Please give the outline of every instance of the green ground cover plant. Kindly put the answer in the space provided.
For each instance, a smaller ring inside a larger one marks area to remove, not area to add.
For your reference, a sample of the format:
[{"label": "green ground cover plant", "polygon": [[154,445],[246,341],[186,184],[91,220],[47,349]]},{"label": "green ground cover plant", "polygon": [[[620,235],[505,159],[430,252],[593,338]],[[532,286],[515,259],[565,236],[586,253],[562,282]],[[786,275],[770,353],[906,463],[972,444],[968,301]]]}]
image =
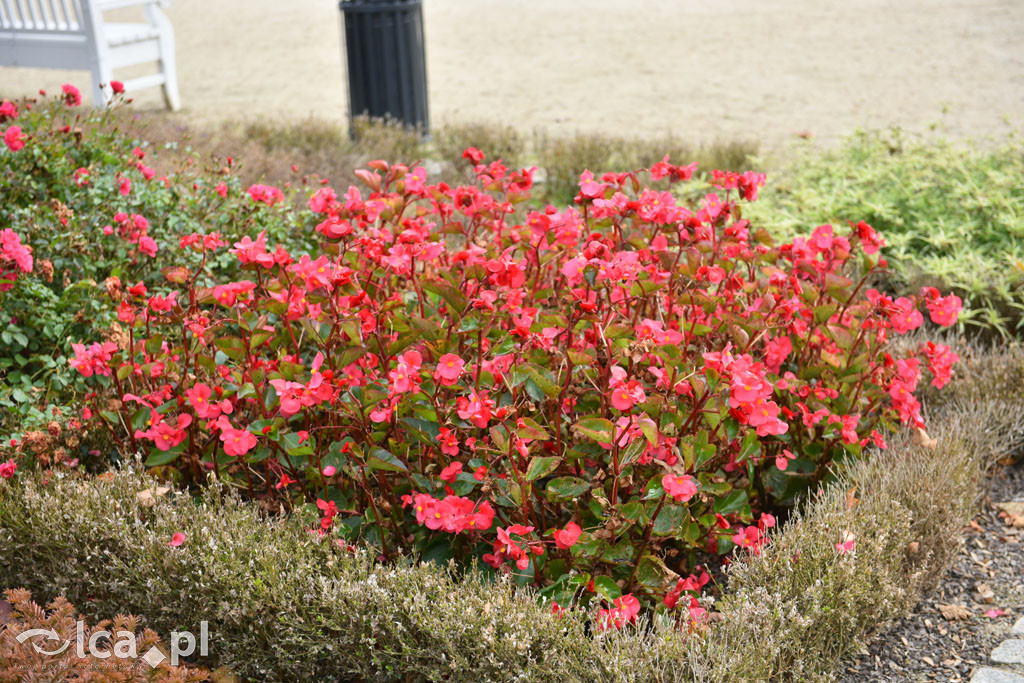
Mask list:
[{"label": "green ground cover plant", "polygon": [[917,291],[921,286],[949,287],[963,299],[966,312],[960,321],[961,329],[1000,336],[1019,335],[1024,327],[1024,161],[1024,145],[1016,135],[1000,142],[974,145],[922,138],[896,130],[857,133],[835,150],[823,151],[809,147],[776,176],[764,194],[763,201],[752,207],[747,216],[782,238],[806,232],[817,224],[866,221],[887,236],[886,254],[893,267],[888,285],[895,292]]}]

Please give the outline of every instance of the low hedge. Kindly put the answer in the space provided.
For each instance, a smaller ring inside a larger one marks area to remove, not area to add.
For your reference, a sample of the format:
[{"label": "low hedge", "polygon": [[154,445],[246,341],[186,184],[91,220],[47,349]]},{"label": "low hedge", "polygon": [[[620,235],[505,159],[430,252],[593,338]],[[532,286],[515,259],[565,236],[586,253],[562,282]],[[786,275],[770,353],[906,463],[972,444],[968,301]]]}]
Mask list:
[{"label": "low hedge", "polygon": [[[352,553],[317,540],[294,518],[265,519],[254,507],[213,486],[197,500],[175,492],[153,497],[138,493],[158,483],[133,467],[97,480],[59,473],[15,477],[0,486],[0,586],[25,586],[41,596],[64,595],[91,616],[127,611],[145,615],[147,625],[161,632],[193,628],[202,620],[210,621],[211,651],[206,666],[226,665],[241,675],[262,679],[471,680],[802,680],[824,676],[878,623],[903,613],[943,570],[959,546],[959,529],[971,518],[985,467],[1017,445],[1023,431],[1024,355],[1018,349],[968,357],[950,400],[934,408],[935,442],[926,448],[903,434],[875,457],[857,463],[785,525],[759,556],[732,565],[728,587],[707,630],[689,637],[658,623],[594,636],[588,629],[594,615],[570,612],[557,619],[526,590],[473,576],[457,577],[442,566],[402,564],[383,566],[361,552]],[[853,537],[855,549],[840,554],[835,545]],[[176,549],[167,544],[180,531],[186,542]]]}]

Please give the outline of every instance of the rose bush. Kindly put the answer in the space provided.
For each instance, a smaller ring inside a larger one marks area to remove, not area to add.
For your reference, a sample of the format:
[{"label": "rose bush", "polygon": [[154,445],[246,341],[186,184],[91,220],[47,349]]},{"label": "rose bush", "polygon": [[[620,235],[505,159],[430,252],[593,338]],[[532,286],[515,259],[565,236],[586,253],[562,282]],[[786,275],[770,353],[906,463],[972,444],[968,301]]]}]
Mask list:
[{"label": "rose bush", "polygon": [[[476,183],[457,187],[428,183],[424,168],[375,162],[358,174],[370,191],[319,189],[310,199],[321,248],[300,255],[260,234],[230,243],[213,231],[180,238],[181,264],[165,268],[161,285],[128,284],[112,291],[125,332],[122,339],[75,343],[72,365],[94,383],[87,414],[127,451],[143,450],[149,467],[174,469],[184,482],[200,482],[213,472],[274,508],[316,510],[315,532],[342,544],[369,543],[385,558],[408,552],[427,559],[478,560],[540,586],[558,609],[600,599],[599,628],[633,622],[644,599],[688,623],[704,614],[696,597],[708,576],[694,570],[699,553],[728,554],[736,545],[756,552],[775,520],[770,512],[829,475],[830,467],[877,445],[897,423],[924,426],[914,392],[926,367],[937,387],[947,382],[956,357],[947,347],[930,343],[906,358],[891,354],[887,339],[922,326],[924,307],[936,324],[953,324],[960,301],[931,290],[895,300],[864,285],[884,265],[882,237],[862,222],[847,237],[821,225],[810,237],[779,245],[742,218],[742,202],[756,200],[764,175],[714,172],[711,191],[694,207],[679,206],[669,190],[648,185],[691,179],[693,168],[663,162],[646,171],[581,177],[574,207],[521,211],[532,184],[532,169],[514,171],[467,149]],[[243,270],[236,280],[217,279],[207,265],[228,253]],[[273,188],[257,187],[250,194],[267,212],[279,201]]]},{"label": "rose bush", "polygon": [[[8,353],[0,355],[0,404],[4,409],[4,427],[10,416],[28,420],[39,405],[68,407],[84,388],[66,364],[73,340],[97,336],[116,324],[116,310],[99,292],[119,282],[160,283],[162,269],[181,260],[181,253],[171,248],[181,235],[200,229],[221,232],[227,240],[263,230],[294,248],[311,248],[315,243],[281,219],[284,212],[259,210],[236,176],[235,166],[230,158],[220,163],[178,150],[171,161],[160,161],[160,151],[136,136],[123,112],[126,102],[120,97],[110,109],[82,109],[71,85],[56,98],[0,103],[0,197],[0,229],[4,230],[4,260],[0,265],[3,311],[2,341]],[[7,257],[11,232],[24,248],[37,254],[33,276],[12,282]],[[226,253],[221,261],[209,261],[207,267],[230,278],[236,269],[236,260]]]}]

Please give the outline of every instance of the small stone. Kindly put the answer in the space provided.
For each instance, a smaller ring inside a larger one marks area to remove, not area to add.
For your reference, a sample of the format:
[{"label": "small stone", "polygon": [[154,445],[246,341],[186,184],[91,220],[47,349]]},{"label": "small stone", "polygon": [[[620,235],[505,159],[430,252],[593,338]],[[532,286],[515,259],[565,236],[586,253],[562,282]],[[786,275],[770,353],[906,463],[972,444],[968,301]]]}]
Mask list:
[{"label": "small stone", "polygon": [[989,667],[981,667],[976,669],[971,678],[971,683],[1024,683],[1024,676],[1002,670]]},{"label": "small stone", "polygon": [[1024,617],[1021,617],[1016,623],[1013,627],[1011,633],[1015,635],[1024,635]]},{"label": "small stone", "polygon": [[1012,639],[1003,642],[998,646],[992,654],[991,658],[993,662],[1008,664],[1024,664],[1024,640],[1016,639]]}]

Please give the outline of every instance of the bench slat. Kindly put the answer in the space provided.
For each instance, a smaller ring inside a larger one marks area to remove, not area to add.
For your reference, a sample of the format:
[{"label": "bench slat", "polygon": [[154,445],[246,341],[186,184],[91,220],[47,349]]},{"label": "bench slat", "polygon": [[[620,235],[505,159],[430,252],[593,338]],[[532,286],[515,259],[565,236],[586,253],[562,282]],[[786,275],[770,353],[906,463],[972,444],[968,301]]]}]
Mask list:
[{"label": "bench slat", "polygon": [[22,32],[63,32],[84,33],[81,17],[81,11],[76,0],[72,0],[70,6],[67,0],[59,0],[60,8],[55,0],[0,0],[0,28]]}]

